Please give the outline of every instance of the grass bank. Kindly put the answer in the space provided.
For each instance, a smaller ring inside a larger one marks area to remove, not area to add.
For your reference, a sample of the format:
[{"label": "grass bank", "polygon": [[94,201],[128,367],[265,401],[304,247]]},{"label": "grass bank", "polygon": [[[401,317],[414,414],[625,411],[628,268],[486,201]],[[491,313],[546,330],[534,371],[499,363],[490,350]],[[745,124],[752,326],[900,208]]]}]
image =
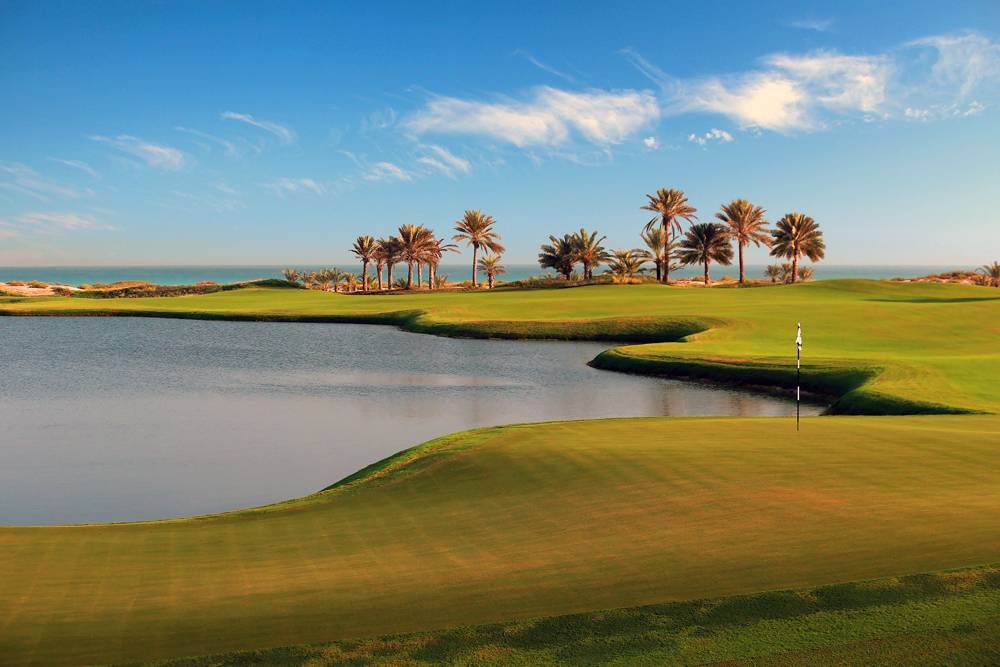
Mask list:
[{"label": "grass bank", "polygon": [[216,667],[226,665],[306,666],[357,664],[386,665],[491,665],[504,666],[606,664],[680,665],[687,664],[821,665],[924,664],[990,665],[1000,663],[1000,572],[994,566],[742,596],[664,604],[399,635],[206,656],[156,662],[157,667]]},{"label": "grass bank", "polygon": [[594,362],[602,367],[656,374],[667,374],[788,387],[794,375],[793,340],[796,322],[802,321],[805,338],[803,378],[806,388],[838,397],[835,411],[850,414],[894,414],[970,412],[1000,412],[1000,396],[994,381],[1000,374],[1000,353],[995,342],[1000,336],[1000,297],[994,289],[965,285],[839,280],[757,289],[683,289],[649,285],[594,286],[575,289],[353,296],[300,290],[253,288],[186,297],[89,300],[69,298],[0,298],[0,315],[120,315],[222,319],[395,324],[411,331],[453,336],[606,340],[647,344],[621,347]]},{"label": "grass bank", "polygon": [[669,602],[795,589],[992,562],[1000,551],[1000,461],[1000,416],[810,417],[797,435],[788,420],[731,418],[606,420],[499,427],[450,436],[401,454],[328,491],[269,507],[202,518],[132,524],[0,529],[0,655],[12,665],[70,665],[145,660],[357,638]]}]

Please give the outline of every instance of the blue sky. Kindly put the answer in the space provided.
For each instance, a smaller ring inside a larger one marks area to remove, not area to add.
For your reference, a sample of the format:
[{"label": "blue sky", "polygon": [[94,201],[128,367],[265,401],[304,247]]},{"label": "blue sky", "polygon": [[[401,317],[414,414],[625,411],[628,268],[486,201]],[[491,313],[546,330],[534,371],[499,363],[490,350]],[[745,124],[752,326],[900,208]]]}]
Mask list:
[{"label": "blue sky", "polygon": [[[588,226],[607,234],[610,247],[636,247],[645,194],[659,187],[681,187],[707,221],[724,201],[743,196],[767,208],[771,220],[796,209],[814,216],[826,232],[829,263],[980,264],[1000,257],[1000,6],[994,1],[938,3],[605,3],[465,3],[35,2],[0,1],[0,264],[345,264],[351,240],[360,233],[386,235],[401,223],[424,223],[444,235],[466,207],[495,215],[512,263],[532,262],[545,236]],[[764,251],[750,251],[749,262],[763,262]]]}]

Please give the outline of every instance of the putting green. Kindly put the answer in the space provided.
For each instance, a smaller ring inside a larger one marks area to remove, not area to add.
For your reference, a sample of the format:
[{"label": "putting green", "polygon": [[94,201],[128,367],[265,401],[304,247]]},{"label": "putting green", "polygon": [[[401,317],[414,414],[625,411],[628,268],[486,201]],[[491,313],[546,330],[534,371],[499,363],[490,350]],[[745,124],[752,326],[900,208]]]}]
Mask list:
[{"label": "putting green", "polygon": [[205,518],[138,524],[0,529],[0,655],[13,664],[72,664],[133,660],[281,645],[854,580],[994,561],[1000,550],[1000,416],[811,417],[797,436],[787,420],[718,418],[605,420],[502,427],[455,435],[406,453],[331,491],[277,506]]}]

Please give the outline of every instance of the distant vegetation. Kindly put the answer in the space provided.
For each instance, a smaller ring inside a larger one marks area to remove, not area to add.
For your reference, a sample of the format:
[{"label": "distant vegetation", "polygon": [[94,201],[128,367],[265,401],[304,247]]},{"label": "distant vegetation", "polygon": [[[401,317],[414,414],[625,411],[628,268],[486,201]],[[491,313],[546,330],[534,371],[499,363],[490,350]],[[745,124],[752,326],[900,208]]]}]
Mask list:
[{"label": "distant vegetation", "polygon": [[[607,266],[605,276],[615,283],[641,282],[651,270],[657,282],[670,283],[670,272],[686,265],[702,265],[704,285],[710,285],[710,264],[731,265],[736,244],[740,285],[746,282],[744,251],[749,244],[769,246],[772,255],[790,260],[788,267],[769,268],[765,276],[772,282],[795,282],[812,278],[812,268],[799,270],[798,263],[803,255],[815,263],[825,257],[825,245],[818,223],[802,213],[789,213],[779,220],[774,229],[769,229],[765,209],[741,198],[722,205],[716,223],[697,223],[697,211],[681,190],[664,188],[649,196],[641,209],[655,213],[639,234],[645,248],[612,249],[605,248],[606,235],[583,228],[561,236],[549,235],[549,242],[541,245],[538,257],[539,267],[552,270],[565,281],[592,281],[599,266]],[[422,225],[403,224],[393,236],[379,238],[369,235],[357,236],[350,251],[362,265],[360,275],[335,268],[306,272],[291,268],[284,271],[285,280],[313,289],[350,293],[404,289],[438,289],[447,285],[436,273],[445,253],[459,252],[459,246],[435,235],[432,230]],[[471,282],[458,285],[474,289],[480,287],[479,276],[485,276],[488,289],[496,286],[496,278],[505,272],[502,263],[503,248],[495,217],[481,211],[469,209],[455,222],[452,240],[472,249]],[[540,286],[552,283],[548,278],[518,281],[517,286]],[[397,266],[406,265],[406,279],[398,278],[394,272]]]}]

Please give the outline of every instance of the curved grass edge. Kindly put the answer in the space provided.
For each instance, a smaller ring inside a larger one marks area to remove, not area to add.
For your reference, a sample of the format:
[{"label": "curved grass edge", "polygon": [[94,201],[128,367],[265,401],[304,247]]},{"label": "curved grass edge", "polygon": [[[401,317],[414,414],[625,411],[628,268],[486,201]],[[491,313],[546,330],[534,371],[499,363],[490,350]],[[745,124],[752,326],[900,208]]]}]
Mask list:
[{"label": "curved grass edge", "polygon": [[[751,661],[761,658],[811,658],[841,664],[831,650],[858,654],[863,659],[881,651],[886,658],[905,656],[915,637],[931,636],[932,659],[952,656],[977,657],[982,650],[1000,652],[993,643],[1000,632],[1000,564],[992,564],[794,589],[776,590],[726,597],[698,599],[381,636],[134,663],[170,667],[200,667],[245,664],[311,664],[310,660],[340,661],[351,664],[469,664],[488,658],[491,664],[588,664],[623,658],[661,664],[682,662]],[[932,641],[944,632],[948,641]]]},{"label": "curved grass edge", "polygon": [[[420,309],[364,314],[309,315],[293,313],[237,313],[218,311],[123,310],[114,308],[86,310],[9,311],[0,307],[0,316],[61,317],[139,317],[216,321],[362,324],[398,326],[402,331],[456,338],[485,339],[585,341],[624,343],[659,343],[684,342],[704,333],[734,324],[727,319],[706,317],[617,317],[586,320],[484,320],[452,321],[435,319],[430,312]],[[589,363],[599,369],[634,374],[719,383],[771,394],[796,388],[794,367],[758,358],[729,362],[707,358],[666,356],[653,358],[631,353],[619,347],[603,351]],[[885,369],[877,366],[837,364],[833,362],[804,364],[801,381],[803,391],[834,401],[824,414],[847,415],[979,414],[978,411],[941,404],[918,401],[874,390],[870,385]]]},{"label": "curved grass edge", "polygon": [[[734,361],[688,357],[644,357],[619,347],[602,352],[589,363],[592,367],[619,372],[722,383],[763,391],[788,390],[794,391],[798,382],[795,368],[783,363],[771,363],[763,359],[749,359]],[[875,391],[868,385],[885,370],[876,366],[854,366],[829,362],[803,364],[800,387],[807,393],[832,399],[834,403],[823,413],[830,415],[861,415],[878,416],[936,414],[978,414],[974,411],[945,405],[911,400]]]}]

